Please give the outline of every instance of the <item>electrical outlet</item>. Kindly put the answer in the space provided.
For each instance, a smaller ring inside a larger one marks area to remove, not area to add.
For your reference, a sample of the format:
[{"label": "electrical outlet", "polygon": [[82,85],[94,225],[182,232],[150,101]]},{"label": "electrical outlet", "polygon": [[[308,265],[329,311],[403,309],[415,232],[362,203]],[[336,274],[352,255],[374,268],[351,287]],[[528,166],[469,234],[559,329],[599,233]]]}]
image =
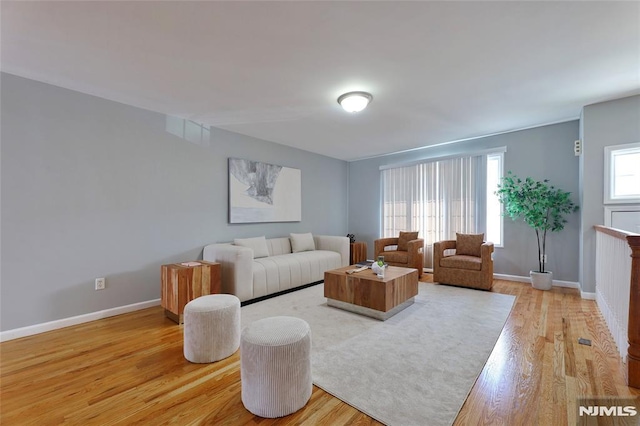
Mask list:
[{"label": "electrical outlet", "polygon": [[102,278],[96,278],[95,281],[95,290],[104,290],[105,288],[106,282],[104,277],[100,277]]}]

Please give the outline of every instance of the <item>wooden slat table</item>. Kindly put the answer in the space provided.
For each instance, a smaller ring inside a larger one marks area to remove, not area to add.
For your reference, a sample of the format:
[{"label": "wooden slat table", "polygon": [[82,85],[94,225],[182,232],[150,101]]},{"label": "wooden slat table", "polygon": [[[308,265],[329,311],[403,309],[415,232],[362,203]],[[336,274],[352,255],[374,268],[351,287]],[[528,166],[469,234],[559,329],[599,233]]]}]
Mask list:
[{"label": "wooden slat table", "polygon": [[199,265],[193,266],[185,266],[181,263],[162,265],[161,270],[161,281],[162,285],[161,304],[167,317],[179,324],[183,322],[183,316],[184,306],[190,301],[198,297],[205,295],[220,293],[221,289],[221,266],[218,262],[197,261],[193,261]]},{"label": "wooden slat table", "polygon": [[366,261],[367,257],[367,246],[366,242],[355,242],[350,244],[350,264],[355,264],[361,262]]},{"label": "wooden slat table", "polygon": [[378,278],[374,272],[370,269],[351,274],[345,272],[358,267],[353,265],[325,272],[324,293],[328,305],[343,309],[382,320],[386,320],[412,304],[418,292],[418,273],[417,269],[387,266],[384,278]]}]

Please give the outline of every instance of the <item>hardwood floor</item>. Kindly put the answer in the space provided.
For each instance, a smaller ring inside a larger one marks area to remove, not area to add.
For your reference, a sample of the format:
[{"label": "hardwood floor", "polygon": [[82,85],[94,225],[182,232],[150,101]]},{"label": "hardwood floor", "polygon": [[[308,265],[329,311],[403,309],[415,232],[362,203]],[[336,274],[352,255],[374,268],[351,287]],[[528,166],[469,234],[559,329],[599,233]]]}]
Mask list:
[{"label": "hardwood floor", "polygon": [[[264,419],[254,416],[244,409],[240,395],[239,353],[215,364],[190,364],[182,356],[182,328],[163,316],[160,306],[0,344],[0,424],[5,425],[40,425],[57,424],[108,425],[151,424],[256,425],[288,424],[375,425],[379,423],[316,387],[308,404],[300,411],[281,419]],[[455,421],[455,425],[576,425],[576,398],[583,396],[639,396],[640,391],[625,386],[625,369],[617,354],[617,350],[594,301],[581,299],[577,290],[558,288],[545,292],[534,290],[527,284],[496,280],[493,291],[517,296],[517,300],[494,350]],[[579,336],[592,340],[592,346],[578,345]]]}]

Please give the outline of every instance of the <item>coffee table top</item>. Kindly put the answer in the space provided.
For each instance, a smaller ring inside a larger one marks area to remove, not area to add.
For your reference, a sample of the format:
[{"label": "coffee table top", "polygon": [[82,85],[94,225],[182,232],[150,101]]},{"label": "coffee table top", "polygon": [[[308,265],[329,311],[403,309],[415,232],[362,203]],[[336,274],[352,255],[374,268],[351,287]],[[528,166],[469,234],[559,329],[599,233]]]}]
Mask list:
[{"label": "coffee table top", "polygon": [[385,269],[384,278],[378,278],[376,274],[369,268],[362,271],[351,274],[347,274],[347,271],[360,268],[356,265],[352,265],[324,272],[327,274],[342,275],[353,277],[357,277],[359,279],[365,279],[380,282],[388,282],[418,270],[416,269],[392,266],[388,265]]}]

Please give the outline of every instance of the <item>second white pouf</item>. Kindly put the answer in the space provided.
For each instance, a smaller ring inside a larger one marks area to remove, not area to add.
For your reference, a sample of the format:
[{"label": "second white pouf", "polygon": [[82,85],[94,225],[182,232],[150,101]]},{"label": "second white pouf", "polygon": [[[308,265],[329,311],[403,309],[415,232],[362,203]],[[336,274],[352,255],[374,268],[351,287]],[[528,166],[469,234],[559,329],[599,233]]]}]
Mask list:
[{"label": "second white pouf", "polygon": [[312,391],[311,362],[311,330],[307,322],[296,317],[278,316],[255,321],[242,331],[240,347],[241,363],[241,392],[243,405],[252,413],[258,416],[268,418],[283,417],[300,409],[309,401]]},{"label": "second white pouf", "polygon": [[227,294],[216,294],[198,297],[185,305],[184,312],[184,355],[187,360],[194,363],[211,363],[228,357],[234,353],[239,347],[241,331],[240,318],[240,301],[236,296]]}]

